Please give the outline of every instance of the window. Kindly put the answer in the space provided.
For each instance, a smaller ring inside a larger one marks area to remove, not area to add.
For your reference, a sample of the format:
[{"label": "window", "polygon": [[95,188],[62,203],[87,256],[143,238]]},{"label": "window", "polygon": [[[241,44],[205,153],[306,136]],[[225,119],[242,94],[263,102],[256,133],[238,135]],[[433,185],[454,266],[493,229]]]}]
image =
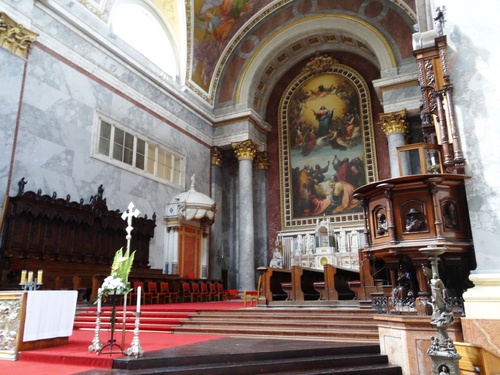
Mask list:
[{"label": "window", "polygon": [[166,73],[172,77],[176,78],[178,69],[176,55],[170,35],[163,20],[155,13],[154,9],[150,7],[143,2],[132,0],[123,0],[116,3],[111,16],[111,23],[113,32],[142,54]]},{"label": "window", "polygon": [[98,140],[96,149],[98,156],[104,156],[104,160],[123,167],[127,165],[126,169],[130,169],[135,172],[143,172],[148,175],[153,176],[162,181],[167,181],[177,185],[182,185],[183,181],[183,157],[165,148],[129,132],[103,119],[99,120]]}]

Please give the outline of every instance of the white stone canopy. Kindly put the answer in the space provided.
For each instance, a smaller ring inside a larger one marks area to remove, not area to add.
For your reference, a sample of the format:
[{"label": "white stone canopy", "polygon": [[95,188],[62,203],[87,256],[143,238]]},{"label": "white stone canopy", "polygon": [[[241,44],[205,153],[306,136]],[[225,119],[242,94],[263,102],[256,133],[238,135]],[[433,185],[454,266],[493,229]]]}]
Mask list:
[{"label": "white stone canopy", "polygon": [[206,218],[209,222],[213,222],[215,215],[216,208],[214,200],[213,200],[208,196],[195,190],[195,174],[191,178],[191,186],[189,190],[173,197],[167,206],[166,213],[167,218],[181,217],[184,219],[189,221],[194,220],[200,221]]}]

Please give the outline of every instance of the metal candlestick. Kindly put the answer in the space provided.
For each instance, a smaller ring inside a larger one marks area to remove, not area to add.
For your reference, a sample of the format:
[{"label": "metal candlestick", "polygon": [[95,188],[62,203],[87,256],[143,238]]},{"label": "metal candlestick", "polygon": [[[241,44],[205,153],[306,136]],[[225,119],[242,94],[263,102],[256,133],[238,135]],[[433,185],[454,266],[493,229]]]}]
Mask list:
[{"label": "metal candlestick", "polygon": [[91,344],[88,348],[89,353],[96,351],[96,353],[98,353],[102,350],[103,346],[103,345],[100,338],[100,321],[101,313],[102,312],[98,311],[96,313],[95,334]]},{"label": "metal candlestick", "polygon": [[144,351],[140,343],[139,336],[140,314],[142,313],[138,312],[134,312],[135,318],[136,316],[135,323],[134,334],[133,339],[131,343],[131,347],[126,350],[125,354],[129,356],[133,355],[136,357],[140,357],[143,355]]},{"label": "metal candlestick", "polygon": [[18,284],[22,287],[23,291],[33,291],[39,289],[42,284],[43,283],[38,283],[36,278],[34,278],[30,281],[26,280],[25,281],[24,283],[20,283]]}]

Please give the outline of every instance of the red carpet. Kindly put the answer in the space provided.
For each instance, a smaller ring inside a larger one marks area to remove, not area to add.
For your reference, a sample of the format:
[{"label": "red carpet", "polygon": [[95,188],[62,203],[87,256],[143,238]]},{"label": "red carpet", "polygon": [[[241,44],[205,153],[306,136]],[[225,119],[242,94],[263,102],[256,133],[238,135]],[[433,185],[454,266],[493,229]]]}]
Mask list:
[{"label": "red carpet", "polygon": [[[18,361],[0,361],[0,373],[11,375],[40,374],[55,375],[68,375],[86,371],[97,368],[111,368],[113,359],[124,356],[124,354],[107,354],[106,349],[99,355],[87,351],[94,337],[94,330],[74,330],[68,344],[62,346],[21,352]],[[186,335],[158,332],[141,332],[139,338],[141,345],[145,352],[176,346],[179,346],[216,339],[223,336],[199,335]],[[193,312],[203,310],[223,310],[243,308],[243,301],[192,303],[160,305],[142,305],[142,312],[152,311]],[[120,345],[124,351],[129,348],[133,337],[133,332],[126,332],[123,347],[122,343],[122,330],[115,332],[116,344]],[[100,338],[102,343],[106,344],[109,337],[109,331],[101,331]]]}]

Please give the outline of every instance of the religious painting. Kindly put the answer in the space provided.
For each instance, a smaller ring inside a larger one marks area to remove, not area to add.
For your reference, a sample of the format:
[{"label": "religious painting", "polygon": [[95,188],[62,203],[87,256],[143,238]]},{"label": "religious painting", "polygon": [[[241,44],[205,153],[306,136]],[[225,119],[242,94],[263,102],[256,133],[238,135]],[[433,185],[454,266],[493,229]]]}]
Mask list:
[{"label": "religious painting", "polygon": [[228,43],[241,27],[257,13],[266,7],[272,0],[194,0],[193,9],[193,45],[192,68],[191,80],[207,93],[218,62],[222,53],[227,47]]},{"label": "religious painting", "polygon": [[373,169],[373,160],[367,160],[367,144],[371,137],[371,119],[367,97],[368,92],[364,82],[346,67],[336,65],[336,70],[319,74],[309,74],[294,83],[282,102],[282,116],[281,131],[283,151],[282,169],[287,180],[283,189],[285,196],[283,200],[285,218],[292,226],[312,223],[317,217],[342,215],[341,221],[345,222],[346,215],[355,220],[361,219],[362,209],[359,201],[352,196],[355,189],[373,180],[374,175],[366,172]]}]

